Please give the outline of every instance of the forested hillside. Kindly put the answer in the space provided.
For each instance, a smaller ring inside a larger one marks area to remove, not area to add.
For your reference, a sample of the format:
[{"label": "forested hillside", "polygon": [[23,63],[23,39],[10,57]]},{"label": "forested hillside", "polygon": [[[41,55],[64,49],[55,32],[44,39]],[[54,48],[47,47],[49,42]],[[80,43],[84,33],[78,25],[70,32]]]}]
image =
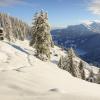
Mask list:
[{"label": "forested hillside", "polygon": [[14,17],[8,15],[4,13],[0,13],[0,27],[3,28],[6,35],[5,34],[6,37],[9,41],[13,39],[14,40],[19,39],[20,40],[24,40],[27,36],[28,38],[31,32],[30,31],[30,29],[31,29],[28,24],[27,24],[21,20],[18,19]]}]

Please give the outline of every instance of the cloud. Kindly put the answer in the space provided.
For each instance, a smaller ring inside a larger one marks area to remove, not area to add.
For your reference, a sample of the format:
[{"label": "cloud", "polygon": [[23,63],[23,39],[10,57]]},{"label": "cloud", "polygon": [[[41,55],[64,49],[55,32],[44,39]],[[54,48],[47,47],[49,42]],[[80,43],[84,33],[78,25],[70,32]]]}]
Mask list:
[{"label": "cloud", "polygon": [[0,0],[0,6],[4,6],[2,7],[7,6],[18,4],[22,4],[24,2],[21,0]]},{"label": "cloud", "polygon": [[33,3],[26,2],[25,0],[0,0],[0,7],[5,7],[9,6],[20,5],[33,6],[39,6],[37,4]]},{"label": "cloud", "polygon": [[89,10],[90,11],[94,14],[100,15],[100,0],[92,0],[91,3],[90,3],[88,8]]}]

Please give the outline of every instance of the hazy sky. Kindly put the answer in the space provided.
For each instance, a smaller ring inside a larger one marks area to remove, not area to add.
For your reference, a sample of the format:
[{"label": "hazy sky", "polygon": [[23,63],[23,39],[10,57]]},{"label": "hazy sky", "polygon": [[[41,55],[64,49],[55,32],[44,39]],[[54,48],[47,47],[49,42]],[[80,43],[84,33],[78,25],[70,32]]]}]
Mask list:
[{"label": "hazy sky", "polygon": [[0,12],[7,12],[9,15],[17,17],[20,19],[21,19],[30,24],[31,24],[32,20],[32,16],[33,16],[35,12],[40,10],[43,9],[48,12],[49,17],[49,21],[52,26],[55,27],[64,27],[68,25],[77,24],[78,24],[85,21],[92,20],[100,20],[100,0],[0,0]]}]

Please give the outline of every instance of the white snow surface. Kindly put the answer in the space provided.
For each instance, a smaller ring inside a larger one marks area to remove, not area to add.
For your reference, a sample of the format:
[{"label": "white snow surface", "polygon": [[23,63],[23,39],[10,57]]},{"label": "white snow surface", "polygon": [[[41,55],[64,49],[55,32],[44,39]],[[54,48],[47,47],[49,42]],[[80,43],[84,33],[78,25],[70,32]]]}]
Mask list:
[{"label": "white snow surface", "polygon": [[[28,41],[18,41],[15,43],[10,43],[6,41],[0,41],[0,100],[100,100],[100,85],[99,85],[92,83],[87,82],[77,78],[72,77],[68,72],[61,69],[57,67],[57,62],[58,62],[61,55],[65,55],[65,51],[62,51],[60,48],[56,47],[50,51],[52,52],[52,53],[50,62],[44,62],[40,60],[34,56],[35,50],[31,47],[29,47],[29,45]],[[58,54],[58,56],[55,56],[55,54]]]}]

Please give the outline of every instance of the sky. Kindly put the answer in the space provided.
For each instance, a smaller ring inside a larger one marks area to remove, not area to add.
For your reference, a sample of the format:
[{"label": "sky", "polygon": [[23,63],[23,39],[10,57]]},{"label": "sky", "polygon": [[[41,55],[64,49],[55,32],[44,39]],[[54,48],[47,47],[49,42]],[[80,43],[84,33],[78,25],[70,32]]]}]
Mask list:
[{"label": "sky", "polygon": [[68,25],[72,25],[79,24],[83,22],[96,21],[100,21],[100,0],[0,0],[0,12],[8,13],[8,14],[12,16],[17,17],[22,20],[26,22],[30,25],[31,25],[34,14],[42,9],[47,12],[48,12],[49,22],[52,27],[67,27]]}]

